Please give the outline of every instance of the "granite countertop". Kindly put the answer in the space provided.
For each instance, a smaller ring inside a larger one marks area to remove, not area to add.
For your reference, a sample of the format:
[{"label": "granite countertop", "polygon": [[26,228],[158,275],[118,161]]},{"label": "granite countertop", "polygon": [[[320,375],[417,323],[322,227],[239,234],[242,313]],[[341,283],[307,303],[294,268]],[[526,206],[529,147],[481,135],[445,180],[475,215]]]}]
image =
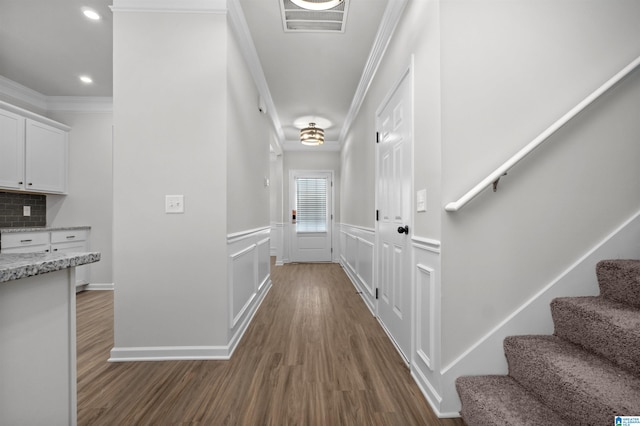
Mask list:
[{"label": "granite countertop", "polygon": [[0,282],[4,282],[47,273],[81,265],[99,261],[101,256],[100,252],[89,252],[63,253],[57,252],[55,253],[31,253],[9,254],[0,254]]},{"label": "granite countertop", "polygon": [[0,234],[7,233],[35,232],[44,231],[49,231],[72,230],[88,230],[92,228],[89,226],[70,226],[68,227],[40,227],[18,228],[0,228]]}]

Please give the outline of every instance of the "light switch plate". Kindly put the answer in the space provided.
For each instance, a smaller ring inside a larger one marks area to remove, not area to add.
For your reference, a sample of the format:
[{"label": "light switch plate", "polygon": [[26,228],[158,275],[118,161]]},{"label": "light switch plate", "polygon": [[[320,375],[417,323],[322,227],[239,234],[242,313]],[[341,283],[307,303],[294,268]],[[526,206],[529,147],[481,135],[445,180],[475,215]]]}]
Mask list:
[{"label": "light switch plate", "polygon": [[23,206],[23,216],[31,216],[31,206]]},{"label": "light switch plate", "polygon": [[416,208],[417,212],[426,212],[426,189],[423,189],[416,192]]},{"label": "light switch plate", "polygon": [[184,195],[165,195],[165,213],[184,213]]}]

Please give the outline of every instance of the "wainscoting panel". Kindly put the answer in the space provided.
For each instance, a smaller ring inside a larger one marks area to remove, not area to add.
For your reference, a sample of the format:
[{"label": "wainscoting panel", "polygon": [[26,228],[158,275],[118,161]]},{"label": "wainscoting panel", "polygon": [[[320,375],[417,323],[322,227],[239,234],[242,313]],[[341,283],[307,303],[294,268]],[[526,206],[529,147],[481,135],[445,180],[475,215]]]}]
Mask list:
[{"label": "wainscoting panel", "polygon": [[270,275],[270,241],[271,227],[266,227],[233,234],[227,236],[228,270],[229,318],[229,357],[232,354],[242,335],[248,326],[259,305],[270,288],[271,284]]},{"label": "wainscoting panel", "polygon": [[231,263],[231,272],[230,276],[231,286],[231,304],[231,318],[230,316],[231,329],[235,326],[256,294],[257,282],[256,276],[258,271],[254,267],[254,261],[257,256],[255,252],[256,244],[251,245],[239,252],[230,255]]},{"label": "wainscoting panel", "polygon": [[413,236],[412,241],[412,252],[413,276],[415,292],[414,302],[414,334],[410,367],[412,376],[436,413],[440,413],[442,401],[440,385],[440,369],[439,350],[441,343],[440,328],[440,242]]},{"label": "wainscoting panel", "polygon": [[366,304],[374,315],[376,307],[375,302],[375,285],[374,278],[375,252],[374,248],[375,238],[375,230],[351,225],[341,224],[339,233],[340,251],[340,263],[343,268],[356,288],[361,294]]},{"label": "wainscoting panel", "polygon": [[416,269],[416,354],[422,361],[429,370],[433,371],[434,345],[434,341],[435,331],[434,326],[436,319],[432,317],[435,310],[435,300],[434,295],[435,291],[434,280],[434,269],[422,264],[417,264]]}]

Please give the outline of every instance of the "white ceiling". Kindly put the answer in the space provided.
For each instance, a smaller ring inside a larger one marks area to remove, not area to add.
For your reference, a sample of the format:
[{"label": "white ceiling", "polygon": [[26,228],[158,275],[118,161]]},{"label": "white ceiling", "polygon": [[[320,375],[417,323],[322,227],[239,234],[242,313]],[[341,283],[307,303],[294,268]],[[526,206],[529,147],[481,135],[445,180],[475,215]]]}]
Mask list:
[{"label": "white ceiling", "polygon": [[[330,121],[332,125],[324,130],[326,141],[337,143],[373,46],[388,0],[348,0],[345,31],[333,33],[321,32],[285,32],[283,24],[281,0],[239,0],[256,49],[285,139],[295,146],[299,133],[293,122],[303,116],[315,116]],[[0,75],[47,96],[112,96],[112,14],[109,7],[113,0],[0,0]],[[102,15],[102,20],[96,22],[87,20],[82,14],[82,7],[91,7]],[[82,84],[77,77],[82,74],[90,75],[95,82],[90,85]]]}]

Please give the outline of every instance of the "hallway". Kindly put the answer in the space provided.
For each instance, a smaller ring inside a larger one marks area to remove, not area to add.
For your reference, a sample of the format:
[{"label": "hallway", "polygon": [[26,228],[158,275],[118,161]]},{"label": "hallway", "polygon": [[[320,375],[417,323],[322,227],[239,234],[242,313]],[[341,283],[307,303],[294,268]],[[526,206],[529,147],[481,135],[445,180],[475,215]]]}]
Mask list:
[{"label": "hallway", "polygon": [[236,425],[464,425],[460,419],[441,420],[435,417],[412,379],[401,358],[376,320],[367,309],[338,264],[291,264],[276,267],[272,265],[272,287],[230,361],[167,361],[124,363],[106,363],[113,341],[113,293],[101,291],[86,292],[78,294],[78,425],[180,424]]}]

